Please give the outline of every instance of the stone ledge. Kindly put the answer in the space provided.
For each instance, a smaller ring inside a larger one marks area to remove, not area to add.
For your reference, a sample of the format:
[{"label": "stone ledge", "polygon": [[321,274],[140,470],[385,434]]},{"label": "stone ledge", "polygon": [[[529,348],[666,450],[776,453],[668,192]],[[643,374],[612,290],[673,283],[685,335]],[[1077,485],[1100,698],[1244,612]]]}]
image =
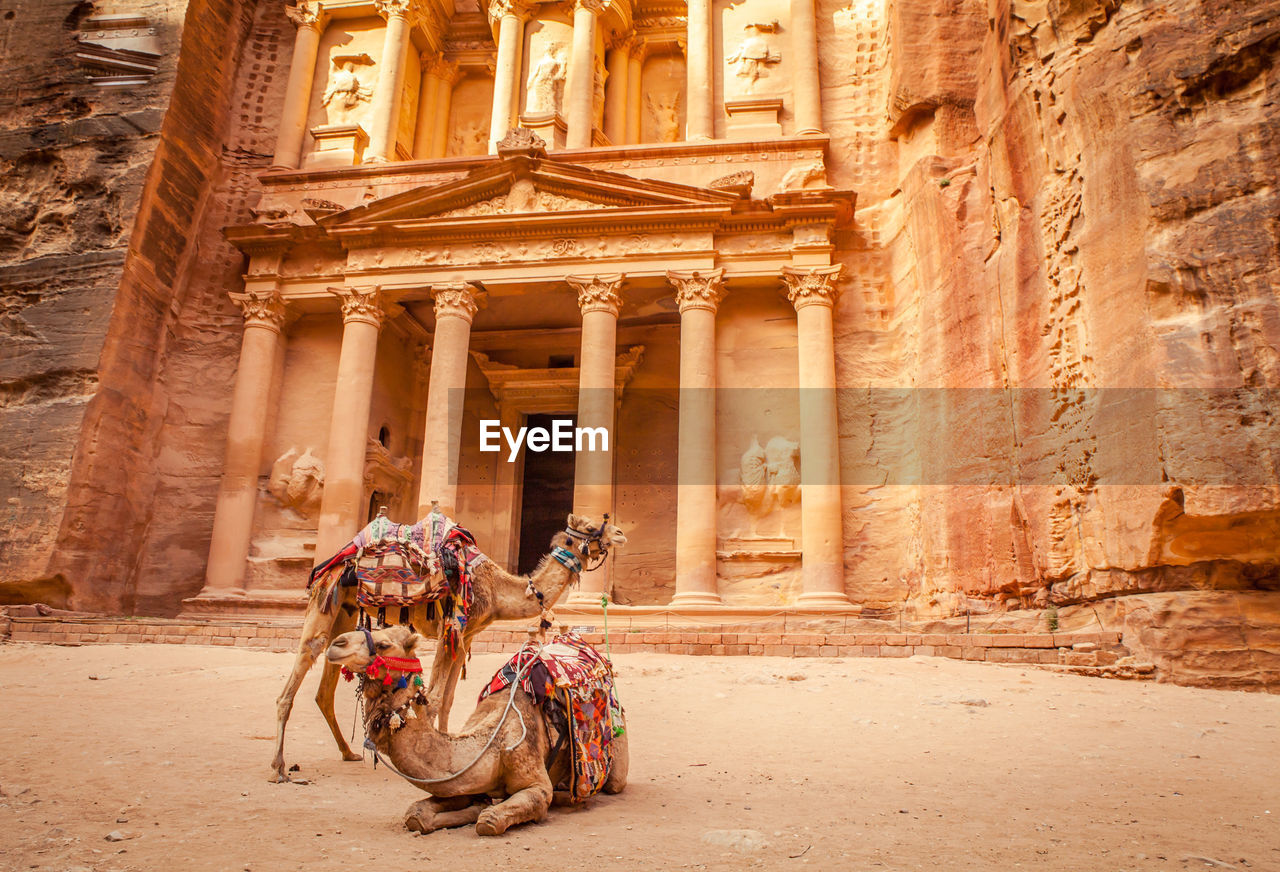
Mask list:
[{"label": "stone ledge", "polygon": [[[631,627],[609,632],[608,647],[621,653],[664,653],[690,655],[816,657],[891,657],[932,656],[997,663],[1057,666],[1069,670],[1100,670],[1103,675],[1127,652],[1120,645],[1120,633],[1034,634],[1030,635],[772,632],[723,632],[709,628],[669,627],[661,629]],[[195,621],[178,619],[55,617],[12,617],[9,641],[70,645],[93,644],[196,644],[240,647],[285,652],[296,650],[300,621]],[[514,653],[531,637],[527,628],[497,624],[480,635],[472,649],[478,653]],[[592,625],[578,629],[586,641],[599,647],[606,644],[605,633]],[[1147,673],[1116,677],[1152,677]]]}]

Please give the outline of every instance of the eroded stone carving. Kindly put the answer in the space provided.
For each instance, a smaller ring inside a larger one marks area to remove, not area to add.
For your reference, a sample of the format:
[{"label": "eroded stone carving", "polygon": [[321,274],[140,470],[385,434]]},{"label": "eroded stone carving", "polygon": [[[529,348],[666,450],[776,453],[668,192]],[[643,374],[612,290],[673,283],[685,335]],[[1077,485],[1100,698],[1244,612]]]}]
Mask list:
[{"label": "eroded stone carving", "polygon": [[794,191],[829,187],[827,183],[824,164],[820,161],[814,161],[793,166],[784,176],[780,186],[783,191]]},{"label": "eroded stone carving", "polygon": [[733,55],[725,59],[728,65],[735,68],[735,76],[742,80],[742,93],[753,94],[757,79],[768,76],[768,67],[780,62],[782,56],[772,49],[764,35],[778,31],[778,21],[766,23],[749,23],[743,26],[747,34]]},{"label": "eroded stone carving", "polygon": [[622,300],[619,294],[624,278],[623,274],[610,274],[590,276],[567,276],[566,281],[577,293],[580,310],[584,315],[594,311],[606,311],[616,315],[622,306]]},{"label": "eroded stone carving", "polygon": [[646,95],[646,104],[658,132],[658,142],[677,142],[680,137],[680,128],[678,116],[678,112],[682,94],[678,91],[666,96],[656,96],[651,93]]},{"label": "eroded stone carving", "polygon": [[517,127],[510,130],[498,144],[497,149],[499,155],[504,157],[515,154],[527,154],[531,156],[545,156],[546,142],[532,130],[524,127]]},{"label": "eroded stone carving", "polygon": [[723,282],[723,268],[704,273],[697,271],[667,271],[667,278],[676,289],[675,296],[681,312],[696,308],[708,309],[714,313],[725,293]]},{"label": "eroded stone carving", "polygon": [[797,310],[808,305],[820,305],[833,306],[839,295],[839,289],[836,283],[843,268],[840,264],[830,266],[799,269],[787,266],[783,266],[783,279],[787,289],[787,298]]},{"label": "eroded stone carving", "polygon": [[272,467],[268,482],[268,491],[281,506],[294,510],[304,517],[311,517],[320,507],[325,479],[325,468],[322,460],[313,453],[310,447],[301,452],[296,446],[291,448],[276,460]]},{"label": "eroded stone carving", "polygon": [[533,115],[560,113],[567,67],[566,49],[562,42],[551,42],[546,45],[542,55],[532,66],[526,84],[526,113]]},{"label": "eroded stone carving", "polygon": [[301,28],[305,27],[314,29],[318,31],[322,31],[327,18],[322,5],[316,2],[307,2],[307,0],[301,0],[294,6],[284,8],[286,15],[295,26]]},{"label": "eroded stone carving", "polygon": [[356,65],[372,65],[372,60],[366,53],[357,55],[335,55],[331,62],[333,68],[330,74],[329,81],[321,101],[328,111],[328,119],[330,123],[343,123],[349,121],[352,114],[359,108],[360,104],[370,102],[373,94],[373,87],[364,85],[356,72]]},{"label": "eroded stone carving", "polygon": [[437,319],[450,316],[462,318],[470,322],[478,310],[478,296],[476,286],[463,282],[443,283],[432,285],[431,292],[435,302],[435,314]]},{"label": "eroded stone carving", "polygon": [[380,327],[386,315],[380,285],[359,287],[331,287],[327,290],[339,299],[344,322],[349,321],[362,321]]},{"label": "eroded stone carving", "polygon": [[754,171],[741,171],[717,178],[709,183],[708,187],[713,190],[730,191],[745,197],[749,197],[754,184]]},{"label": "eroded stone carving", "polygon": [[755,536],[758,523],[773,512],[775,508],[785,508],[798,502],[800,498],[799,443],[775,435],[763,448],[759,443],[758,436],[753,436],[751,444],[743,454],[740,466],[740,498],[751,520],[751,534]]},{"label": "eroded stone carving", "polygon": [[286,317],[286,304],[278,292],[272,291],[267,293],[252,292],[238,293],[230,293],[230,298],[241,308],[246,326],[259,326],[278,331],[282,328]]},{"label": "eroded stone carving", "polygon": [[487,151],[489,126],[487,122],[476,120],[462,122],[451,135],[450,150],[451,155],[468,156],[484,155]]}]

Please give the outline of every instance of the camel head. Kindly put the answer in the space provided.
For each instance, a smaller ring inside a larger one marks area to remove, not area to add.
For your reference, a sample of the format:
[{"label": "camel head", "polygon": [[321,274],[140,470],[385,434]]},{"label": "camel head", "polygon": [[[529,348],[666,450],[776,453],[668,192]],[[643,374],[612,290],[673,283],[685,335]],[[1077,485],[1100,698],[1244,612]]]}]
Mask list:
[{"label": "camel head", "polygon": [[[345,633],[335,638],[329,647],[326,656],[329,662],[335,665],[342,666],[355,673],[363,673],[375,657],[415,659],[414,650],[422,638],[409,627],[399,625],[380,629],[370,630],[367,635],[362,629]],[[369,649],[371,639],[374,650]]]},{"label": "camel head", "polygon": [[598,522],[584,516],[570,514],[567,519],[566,533],[571,540],[570,549],[584,558],[584,562],[594,559],[603,560],[611,547],[619,547],[627,544],[627,538],[620,528],[610,522],[607,514]]}]

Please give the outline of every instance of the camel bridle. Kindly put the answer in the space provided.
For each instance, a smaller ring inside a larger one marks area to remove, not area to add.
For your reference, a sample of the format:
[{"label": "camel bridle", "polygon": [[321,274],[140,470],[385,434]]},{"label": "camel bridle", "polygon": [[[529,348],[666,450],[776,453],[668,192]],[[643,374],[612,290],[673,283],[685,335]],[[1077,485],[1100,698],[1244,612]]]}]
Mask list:
[{"label": "camel bridle", "polygon": [[582,560],[584,571],[591,571],[601,567],[609,555],[610,542],[604,539],[604,534],[609,524],[610,515],[606,513],[600,526],[585,533],[567,526],[565,532],[574,542],[575,549]]}]

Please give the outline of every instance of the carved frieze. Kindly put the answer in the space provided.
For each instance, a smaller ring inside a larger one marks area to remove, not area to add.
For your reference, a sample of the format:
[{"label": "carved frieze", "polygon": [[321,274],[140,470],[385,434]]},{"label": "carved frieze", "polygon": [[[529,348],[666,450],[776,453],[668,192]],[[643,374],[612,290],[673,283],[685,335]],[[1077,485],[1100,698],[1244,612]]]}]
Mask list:
[{"label": "carved frieze", "polygon": [[788,299],[797,310],[809,305],[818,305],[833,306],[839,295],[838,279],[843,268],[840,264],[828,266],[812,267],[801,269],[788,266],[783,267],[783,280],[786,286]]}]

